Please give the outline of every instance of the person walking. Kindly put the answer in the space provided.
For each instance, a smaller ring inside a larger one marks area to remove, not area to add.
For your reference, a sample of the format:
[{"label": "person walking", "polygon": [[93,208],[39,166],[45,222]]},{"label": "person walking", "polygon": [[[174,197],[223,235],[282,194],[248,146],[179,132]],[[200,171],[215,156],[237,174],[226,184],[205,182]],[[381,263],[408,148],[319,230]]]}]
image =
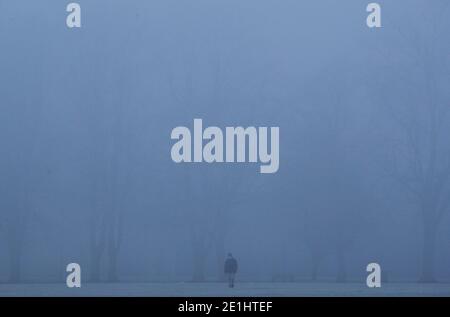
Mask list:
[{"label": "person walking", "polygon": [[230,252],[229,254],[228,252],[228,256],[225,262],[225,264],[224,271],[228,278],[229,287],[232,288],[234,287],[235,274],[236,274],[238,269],[238,265],[237,261]]}]

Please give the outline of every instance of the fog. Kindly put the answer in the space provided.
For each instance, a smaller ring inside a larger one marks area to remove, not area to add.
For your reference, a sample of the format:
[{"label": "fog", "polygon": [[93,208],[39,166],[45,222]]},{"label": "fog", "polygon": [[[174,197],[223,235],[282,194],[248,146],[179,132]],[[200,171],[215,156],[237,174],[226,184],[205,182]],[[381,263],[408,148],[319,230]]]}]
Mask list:
[{"label": "fog", "polygon": [[[382,6],[382,29],[369,29],[366,24],[366,1],[306,1],[234,0],[150,1],[128,0],[78,1],[82,9],[82,28],[69,29],[65,23],[67,15],[65,1],[2,1],[0,6],[0,283],[63,282],[67,263],[80,263],[85,282],[128,282],[223,281],[223,262],[230,251],[239,262],[239,281],[310,281],[365,282],[367,263],[380,263],[385,281],[450,281],[450,80],[449,5],[447,0],[416,0],[378,1]],[[171,130],[180,125],[192,128],[194,118],[202,118],[204,126],[280,127],[280,161],[278,173],[261,174],[257,163],[174,163],[171,158]]]}]

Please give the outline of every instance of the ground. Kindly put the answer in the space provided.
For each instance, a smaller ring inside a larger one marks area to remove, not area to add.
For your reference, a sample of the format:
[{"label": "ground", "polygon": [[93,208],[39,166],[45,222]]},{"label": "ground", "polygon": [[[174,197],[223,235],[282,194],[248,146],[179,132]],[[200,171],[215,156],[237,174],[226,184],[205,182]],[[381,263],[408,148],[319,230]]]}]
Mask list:
[{"label": "ground", "polygon": [[68,289],[65,284],[0,284],[0,296],[170,296],[187,296],[191,297],[206,296],[223,296],[227,297],[252,296],[286,296],[290,297],[299,296],[450,296],[450,284],[384,283],[380,289],[370,289],[364,284],[348,283],[344,284],[340,283],[238,283],[234,289],[229,289],[226,284],[218,283],[150,283],[132,284],[128,283],[112,284],[82,284],[81,289]]}]

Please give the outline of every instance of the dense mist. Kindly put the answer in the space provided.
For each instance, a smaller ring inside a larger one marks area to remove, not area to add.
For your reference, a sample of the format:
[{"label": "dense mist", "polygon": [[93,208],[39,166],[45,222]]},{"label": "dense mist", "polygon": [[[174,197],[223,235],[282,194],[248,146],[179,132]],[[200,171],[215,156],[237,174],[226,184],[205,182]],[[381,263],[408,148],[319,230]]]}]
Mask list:
[{"label": "dense mist", "polygon": [[[383,5],[383,28],[371,29],[366,26],[366,1],[230,0],[155,1],[131,0],[78,1],[82,7],[82,28],[67,29],[65,1],[0,1],[0,283],[65,282],[67,263],[80,263],[86,282],[134,282],[223,281],[223,262],[230,251],[239,262],[239,280],[277,282],[308,281],[365,282],[367,263],[380,263],[385,281],[450,281],[450,12],[448,0],[417,0],[377,1]],[[194,118],[202,118],[204,126],[280,127],[279,171],[261,175],[258,163],[175,163],[171,158],[171,130],[180,125],[192,128]]]}]

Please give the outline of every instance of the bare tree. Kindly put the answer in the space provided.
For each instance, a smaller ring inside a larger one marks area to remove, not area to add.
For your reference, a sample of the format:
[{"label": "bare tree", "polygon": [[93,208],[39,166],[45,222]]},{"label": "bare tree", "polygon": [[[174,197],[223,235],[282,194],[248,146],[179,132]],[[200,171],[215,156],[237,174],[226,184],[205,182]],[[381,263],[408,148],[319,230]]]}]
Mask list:
[{"label": "bare tree", "polygon": [[359,138],[363,135],[362,124],[366,119],[363,113],[352,108],[355,103],[352,99],[360,87],[357,78],[349,75],[347,69],[356,68],[356,64],[349,65],[343,62],[338,66],[329,67],[326,75],[319,75],[320,85],[315,81],[311,82],[309,92],[314,95],[309,98],[315,101],[309,106],[302,109],[303,124],[312,141],[304,145],[308,147],[308,153],[314,160],[306,162],[308,171],[302,176],[308,184],[302,204],[304,215],[303,234],[305,241],[311,252],[311,280],[318,279],[320,265],[329,250],[336,256],[337,271],[336,282],[346,282],[348,276],[346,259],[360,230],[361,225],[364,220],[364,214],[370,209],[368,202],[369,198],[364,188],[367,177],[358,163],[364,152]]},{"label": "bare tree", "polygon": [[[36,163],[39,159],[40,153],[39,145],[43,138],[43,117],[45,99],[44,98],[44,89],[42,85],[41,78],[39,77],[29,79],[36,92],[21,98],[21,102],[18,106],[19,112],[15,114],[20,116],[22,111],[32,114],[30,122],[22,117],[23,128],[25,132],[24,138],[17,143],[18,147],[12,151],[13,160],[11,162],[12,166],[10,167],[13,177],[9,183],[11,194],[11,200],[10,209],[6,215],[5,230],[7,243],[9,247],[10,272],[9,281],[12,283],[19,283],[22,279],[22,260],[25,247],[26,234],[35,203],[35,195],[41,181],[43,172]],[[36,74],[42,74],[45,66],[45,59],[41,56],[42,52],[38,51],[38,58],[42,61],[41,65],[36,66]]]},{"label": "bare tree", "polygon": [[[211,252],[216,258],[217,278],[220,281],[224,279],[223,266],[226,254],[226,241],[234,208],[243,201],[242,194],[249,183],[243,179],[251,180],[241,175],[226,172],[223,166],[205,166],[197,168],[204,169],[194,174],[187,165],[184,176],[185,184],[185,191],[180,199],[180,204],[193,207],[186,216],[189,222],[193,255],[193,281],[205,281],[206,261]],[[179,106],[186,109],[199,108],[203,111],[201,102],[194,104],[197,99],[197,94],[205,94],[204,91],[197,91],[193,88],[196,74],[193,63],[185,63],[186,71],[177,81],[173,73],[169,73],[169,87],[171,95]],[[207,69],[211,71],[211,87],[206,106],[214,107],[216,116],[221,119],[227,115],[227,94],[226,90],[227,80],[223,62],[219,56],[215,56]]]},{"label": "bare tree", "polygon": [[[90,202],[91,210],[89,222],[90,228],[89,246],[91,266],[90,277],[92,282],[99,282],[102,278],[102,265],[105,260],[106,268],[106,278],[110,283],[119,281],[118,266],[118,261],[124,234],[124,216],[128,194],[129,168],[128,164],[130,127],[126,125],[128,105],[134,83],[134,78],[130,77],[135,69],[130,65],[115,64],[112,59],[103,57],[104,59],[99,73],[104,77],[102,83],[92,95],[95,107],[89,119],[91,132],[93,157],[91,163],[92,172]],[[123,89],[113,91],[111,87],[119,86]],[[106,41],[105,46],[112,43]],[[127,77],[127,71],[132,73]]]},{"label": "bare tree", "polygon": [[423,232],[422,257],[420,282],[435,282],[436,241],[440,223],[443,217],[450,209],[450,149],[448,141],[450,130],[449,112],[450,106],[445,91],[449,85],[448,68],[449,57],[447,44],[441,40],[447,36],[448,24],[445,18],[449,3],[445,1],[437,1],[432,5],[424,4],[420,19],[420,30],[414,25],[408,25],[407,30],[397,29],[397,49],[405,54],[405,59],[393,59],[392,54],[386,54],[389,65],[397,75],[395,87],[388,87],[385,81],[380,86],[385,92],[396,88],[396,96],[383,95],[382,101],[391,117],[396,124],[400,138],[391,139],[389,157],[391,162],[388,173],[406,189],[420,213]]}]

